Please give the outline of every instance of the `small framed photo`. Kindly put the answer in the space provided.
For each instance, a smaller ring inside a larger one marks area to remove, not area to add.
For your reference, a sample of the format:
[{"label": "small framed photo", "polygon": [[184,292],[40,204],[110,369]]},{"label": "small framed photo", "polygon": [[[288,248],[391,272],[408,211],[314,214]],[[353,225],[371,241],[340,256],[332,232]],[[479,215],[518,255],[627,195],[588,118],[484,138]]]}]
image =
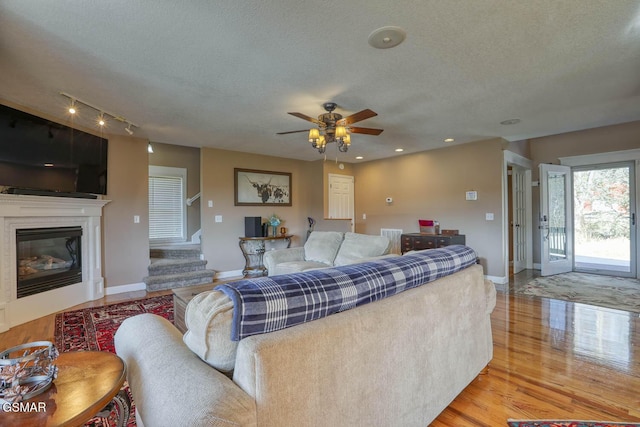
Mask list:
[{"label": "small framed photo", "polygon": [[291,173],[244,169],[234,168],[234,180],[235,206],[292,206],[291,193]]}]

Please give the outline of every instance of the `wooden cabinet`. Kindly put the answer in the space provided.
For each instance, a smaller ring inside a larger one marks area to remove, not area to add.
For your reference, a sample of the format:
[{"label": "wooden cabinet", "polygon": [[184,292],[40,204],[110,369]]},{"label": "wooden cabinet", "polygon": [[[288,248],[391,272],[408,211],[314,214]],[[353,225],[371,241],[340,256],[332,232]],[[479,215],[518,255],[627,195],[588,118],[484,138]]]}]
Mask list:
[{"label": "wooden cabinet", "polygon": [[412,250],[418,250],[431,249],[449,246],[448,245],[465,244],[465,235],[432,235],[417,233],[401,234],[401,250],[403,254]]}]

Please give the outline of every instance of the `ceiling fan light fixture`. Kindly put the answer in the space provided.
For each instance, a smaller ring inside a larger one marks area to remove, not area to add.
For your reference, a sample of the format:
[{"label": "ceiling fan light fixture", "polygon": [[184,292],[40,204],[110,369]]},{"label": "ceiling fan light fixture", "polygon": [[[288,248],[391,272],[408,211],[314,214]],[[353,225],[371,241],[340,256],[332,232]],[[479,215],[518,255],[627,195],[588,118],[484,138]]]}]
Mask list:
[{"label": "ceiling fan light fixture", "polygon": [[[317,127],[308,129],[308,140],[312,147],[321,153],[325,153],[326,146],[331,143],[336,143],[336,147],[342,152],[346,152],[351,144],[350,133],[358,133],[370,135],[378,135],[383,132],[383,129],[379,129],[351,126],[355,123],[377,116],[377,113],[369,109],[365,109],[345,117],[338,113],[333,112],[338,105],[332,102],[328,102],[323,104],[326,113],[319,115],[317,119],[302,113],[294,112],[289,112],[288,114],[315,124]],[[278,135],[307,132],[306,129],[293,131],[277,132]]]},{"label": "ceiling fan light fixture", "polygon": [[320,130],[316,128],[312,128],[309,132],[309,142],[313,143],[318,141],[316,140],[318,140],[320,136],[319,131]]}]

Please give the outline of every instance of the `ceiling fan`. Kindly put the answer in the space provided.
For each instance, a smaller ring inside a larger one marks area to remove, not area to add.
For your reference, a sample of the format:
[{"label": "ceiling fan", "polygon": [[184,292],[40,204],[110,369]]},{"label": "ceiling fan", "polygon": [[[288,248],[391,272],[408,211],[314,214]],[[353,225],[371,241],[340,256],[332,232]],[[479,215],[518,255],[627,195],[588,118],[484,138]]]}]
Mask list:
[{"label": "ceiling fan", "polygon": [[336,142],[341,152],[347,152],[351,143],[350,134],[355,133],[371,135],[378,135],[382,133],[384,129],[377,129],[351,126],[351,124],[373,117],[378,114],[368,108],[343,118],[341,114],[332,112],[336,109],[337,104],[332,102],[325,102],[322,107],[328,112],[319,115],[317,119],[298,112],[289,112],[289,114],[316,124],[317,128],[306,129],[293,131],[282,132],[276,133],[279,135],[304,132],[309,132],[309,141],[314,149],[315,147],[321,153],[325,153],[327,143]]}]

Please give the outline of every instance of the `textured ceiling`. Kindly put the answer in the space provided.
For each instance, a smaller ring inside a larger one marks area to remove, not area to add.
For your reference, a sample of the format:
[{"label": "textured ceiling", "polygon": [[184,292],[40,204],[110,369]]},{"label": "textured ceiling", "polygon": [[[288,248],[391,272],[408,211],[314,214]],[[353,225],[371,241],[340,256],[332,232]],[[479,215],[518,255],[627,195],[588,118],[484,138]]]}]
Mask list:
[{"label": "textured ceiling", "polygon": [[[534,0],[413,0],[386,2],[375,0],[340,1],[336,0],[186,1],[7,0],[0,2],[0,98],[67,120],[64,109],[69,101],[60,95],[61,90],[140,125],[135,134],[155,142],[212,147],[309,160],[323,157],[310,147],[304,133],[276,136],[277,132],[309,128],[309,123],[286,114],[289,110],[315,117],[323,112],[322,102],[337,102],[337,112],[347,115],[369,107],[380,115],[356,125],[385,129],[381,136],[353,135],[352,149],[338,158],[349,163],[359,154],[368,160],[399,155],[393,150],[401,146],[406,154],[445,146],[444,138],[456,138],[454,145],[498,136],[512,141],[582,129],[640,120],[640,3],[636,0]],[[396,48],[380,50],[367,44],[369,33],[388,24],[404,28],[408,38]],[[522,120],[518,125],[504,126],[500,122],[514,117]],[[110,132],[123,133],[121,123],[111,123]],[[95,112],[83,112],[89,126]],[[336,150],[331,146],[326,152],[332,159]]]}]

